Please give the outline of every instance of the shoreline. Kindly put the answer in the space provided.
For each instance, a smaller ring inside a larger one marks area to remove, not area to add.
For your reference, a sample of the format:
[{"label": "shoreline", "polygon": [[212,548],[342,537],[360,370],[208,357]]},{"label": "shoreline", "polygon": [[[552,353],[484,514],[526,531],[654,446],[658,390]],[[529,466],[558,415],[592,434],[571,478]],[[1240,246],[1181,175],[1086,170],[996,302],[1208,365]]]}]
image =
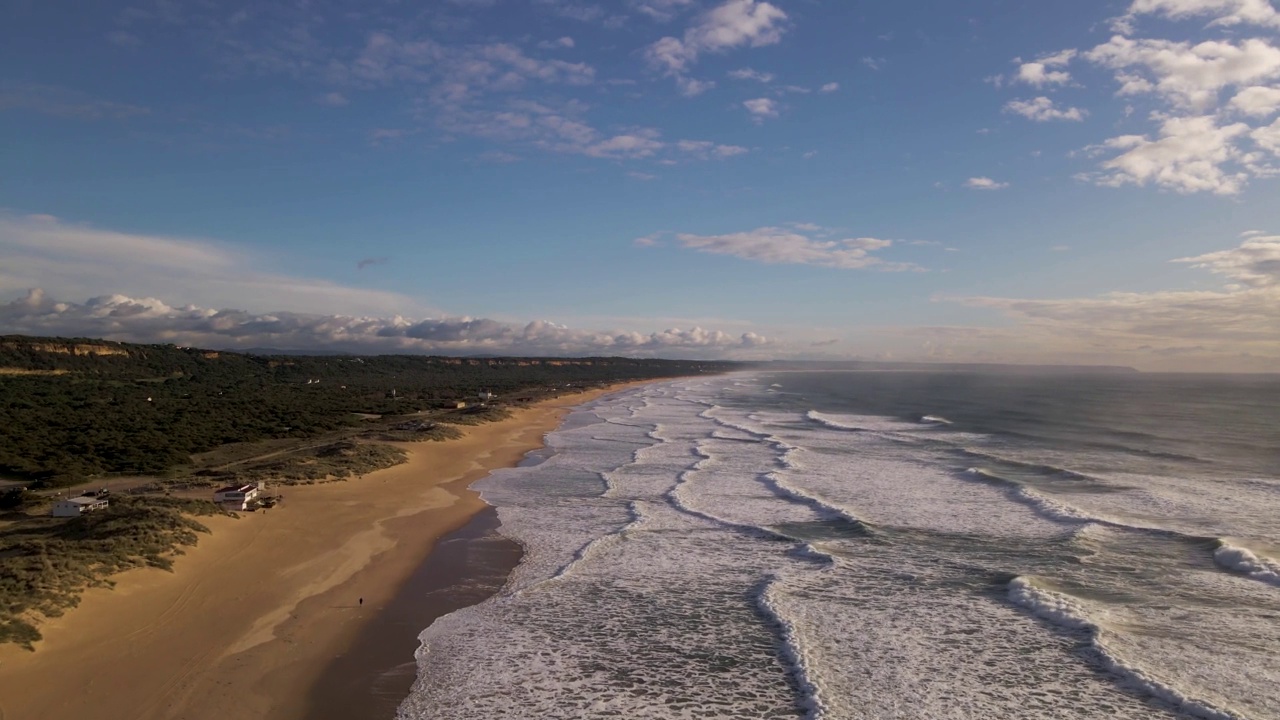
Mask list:
[{"label": "shoreline", "polygon": [[[262,718],[288,720],[310,717],[349,718],[313,707],[326,671],[354,648],[428,559],[438,541],[468,525],[487,505],[468,486],[495,469],[515,466],[580,404],[656,379],[617,384],[513,409],[512,418],[464,429],[464,438],[441,442],[399,444],[409,452],[409,462],[348,481],[287,488],[287,501],[272,512],[200,519],[212,532],[175,560],[174,572],[137,568],[113,577],[116,587],[87,589],[77,608],[40,626],[45,636],[34,653],[12,645],[0,646],[0,687],[23,689],[0,694],[0,720],[73,717],[137,719]],[[414,645],[425,624],[408,632]]]},{"label": "shoreline", "polygon": [[304,717],[308,720],[394,720],[398,708],[410,692],[417,677],[417,652],[420,647],[419,635],[440,616],[481,603],[499,591],[524,555],[519,545],[497,533],[500,524],[495,507],[487,507],[473,516],[465,526],[441,538],[429,555],[388,604],[364,627],[356,641],[328,665],[313,687]]}]

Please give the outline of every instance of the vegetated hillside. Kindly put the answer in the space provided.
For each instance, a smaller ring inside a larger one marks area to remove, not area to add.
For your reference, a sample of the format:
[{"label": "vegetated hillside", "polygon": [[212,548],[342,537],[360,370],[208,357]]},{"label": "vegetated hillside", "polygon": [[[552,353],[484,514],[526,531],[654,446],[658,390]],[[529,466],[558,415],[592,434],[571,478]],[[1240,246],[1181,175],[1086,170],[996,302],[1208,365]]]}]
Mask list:
[{"label": "vegetated hillside", "polygon": [[0,336],[0,474],[53,484],[107,472],[153,474],[190,462],[188,456],[226,443],[285,437],[305,437],[353,423],[352,413],[405,414],[442,406],[489,390],[508,402],[522,395],[540,395],[562,386],[722,372],[740,367],[731,363],[612,358],[462,358],[423,356],[261,356],[164,345],[141,345],[98,340]]}]

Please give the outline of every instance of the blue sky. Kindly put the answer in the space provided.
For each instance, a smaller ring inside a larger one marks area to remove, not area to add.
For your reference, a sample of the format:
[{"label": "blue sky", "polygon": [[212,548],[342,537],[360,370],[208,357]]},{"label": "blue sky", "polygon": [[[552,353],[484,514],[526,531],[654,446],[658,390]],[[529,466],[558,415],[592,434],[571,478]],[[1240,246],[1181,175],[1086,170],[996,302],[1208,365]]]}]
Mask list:
[{"label": "blue sky", "polygon": [[1152,369],[1273,370],[1280,364],[1280,11],[1268,0],[898,3],[803,0],[492,0],[244,3],[192,0],[80,3],[16,1],[0,12],[0,331],[98,335],[210,345],[425,352],[598,353],[739,358],[792,357],[1129,364]]}]

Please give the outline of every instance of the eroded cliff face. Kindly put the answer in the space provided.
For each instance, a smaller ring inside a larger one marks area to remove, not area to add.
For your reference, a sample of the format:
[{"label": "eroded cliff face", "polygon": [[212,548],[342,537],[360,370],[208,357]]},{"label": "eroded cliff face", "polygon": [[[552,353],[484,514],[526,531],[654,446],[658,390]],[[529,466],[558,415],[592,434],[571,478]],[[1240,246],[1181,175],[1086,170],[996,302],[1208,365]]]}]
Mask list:
[{"label": "eroded cliff face", "polygon": [[123,348],[106,344],[35,342],[26,343],[20,342],[9,341],[0,343],[0,348],[6,349],[25,350],[55,354],[82,356],[129,356],[129,351]]}]

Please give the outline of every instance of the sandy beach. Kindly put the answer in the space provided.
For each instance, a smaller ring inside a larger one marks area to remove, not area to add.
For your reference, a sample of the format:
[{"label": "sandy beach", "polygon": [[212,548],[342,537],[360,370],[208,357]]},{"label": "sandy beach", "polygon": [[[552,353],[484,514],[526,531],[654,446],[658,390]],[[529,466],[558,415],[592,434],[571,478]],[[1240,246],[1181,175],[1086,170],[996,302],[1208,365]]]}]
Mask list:
[{"label": "sandy beach", "polygon": [[285,503],[271,511],[201,520],[213,531],[177,560],[173,572],[142,568],[117,575],[115,588],[86,591],[79,607],[41,626],[44,637],[33,653],[11,645],[0,646],[0,720],[91,718],[113,720],[264,718],[290,720],[316,715],[308,700],[326,669],[356,643],[362,632],[426,560],[438,538],[460,529],[486,505],[466,486],[492,469],[513,466],[559,424],[570,408],[621,386],[571,395],[519,409],[507,420],[469,428],[460,440],[401,445],[410,453],[407,463],[351,481],[283,488]]}]

